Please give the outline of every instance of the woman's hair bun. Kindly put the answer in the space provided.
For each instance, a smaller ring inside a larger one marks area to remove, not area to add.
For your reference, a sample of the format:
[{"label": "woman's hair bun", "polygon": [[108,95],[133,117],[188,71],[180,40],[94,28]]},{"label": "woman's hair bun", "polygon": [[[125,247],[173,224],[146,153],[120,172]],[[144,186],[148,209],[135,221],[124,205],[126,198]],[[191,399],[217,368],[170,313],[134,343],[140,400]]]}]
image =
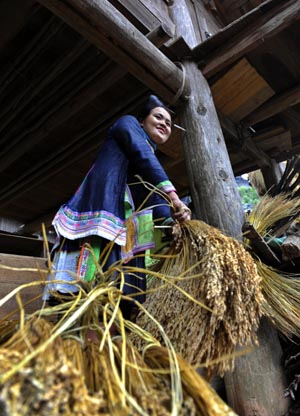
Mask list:
[{"label": "woman's hair bun", "polygon": [[141,121],[143,120],[149,115],[153,108],[160,107],[164,108],[171,115],[172,111],[164,104],[162,100],[155,95],[151,94],[152,95],[149,95],[141,109],[138,115],[138,119]]}]

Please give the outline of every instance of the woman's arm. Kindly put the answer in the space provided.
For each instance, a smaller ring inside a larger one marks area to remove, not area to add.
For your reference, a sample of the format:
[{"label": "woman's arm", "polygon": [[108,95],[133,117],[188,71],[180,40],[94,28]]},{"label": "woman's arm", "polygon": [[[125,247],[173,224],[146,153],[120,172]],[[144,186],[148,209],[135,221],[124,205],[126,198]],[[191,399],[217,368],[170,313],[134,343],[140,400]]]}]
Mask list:
[{"label": "woman's arm", "polygon": [[111,129],[111,135],[117,142],[126,155],[131,166],[134,167],[135,173],[141,176],[145,181],[150,183],[166,193],[173,210],[172,216],[177,222],[182,222],[190,218],[190,211],[186,205],[180,200],[175,188],[171,182],[156,156],[151,149],[149,144],[147,143],[145,133],[135,117],[131,116],[123,116],[117,121]]}]

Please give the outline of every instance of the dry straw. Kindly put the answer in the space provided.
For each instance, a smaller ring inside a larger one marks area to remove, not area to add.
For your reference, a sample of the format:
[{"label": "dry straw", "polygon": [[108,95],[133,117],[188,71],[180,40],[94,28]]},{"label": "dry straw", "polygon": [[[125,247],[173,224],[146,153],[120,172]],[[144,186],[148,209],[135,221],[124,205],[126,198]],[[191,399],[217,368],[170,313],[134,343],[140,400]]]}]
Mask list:
[{"label": "dry straw", "polygon": [[[25,314],[20,300],[20,321],[11,325],[1,325],[0,344],[0,404],[3,414],[14,416],[102,415],[185,416],[192,415],[207,416],[236,415],[216,394],[207,383],[187,362],[177,355],[163,328],[142,306],[137,304],[157,326],[160,338],[166,347],[162,347],[156,339],[136,324],[124,320],[119,307],[120,302],[124,298],[119,289],[124,282],[124,271],[135,273],[138,269],[129,269],[120,263],[116,263],[103,273],[100,267],[96,286],[80,286],[78,295],[57,306],[44,308],[29,316]],[[128,339],[133,332],[143,339],[145,347],[141,354]],[[88,341],[88,334],[89,329],[93,329],[97,342]],[[112,337],[111,330],[114,325],[118,328],[118,335]],[[112,279],[118,273],[118,281]],[[3,302],[10,301],[8,295]],[[98,322],[101,315],[103,322]],[[22,287],[15,292],[22,291]]]},{"label": "dry straw", "polygon": [[[264,313],[271,319],[276,328],[288,337],[296,336],[300,338],[300,275],[292,273],[283,272],[263,263],[256,255],[255,250],[251,241],[245,238],[245,242],[248,248],[252,253],[257,264],[258,272],[261,277],[262,292],[265,299],[263,306]],[[289,195],[285,194],[280,194],[273,197],[267,195],[263,197],[259,203],[250,214],[247,219],[266,241],[271,241],[274,237],[279,236],[287,228],[288,223],[278,231],[277,226],[284,219],[294,218],[300,210],[300,198],[295,198],[291,199]]]},{"label": "dry straw", "polygon": [[[151,279],[148,296],[145,305],[148,312],[159,321],[178,353],[192,365],[203,366],[213,369],[210,364],[213,360],[217,362],[217,369],[220,374],[233,368],[235,347],[250,344],[257,341],[256,334],[261,313],[262,298],[260,288],[260,281],[255,264],[251,256],[238,241],[224,235],[217,229],[208,225],[201,221],[192,220],[177,226],[176,244],[173,245],[160,266],[160,274],[164,279]],[[157,339],[162,340],[157,328],[148,316],[140,312],[137,322]],[[134,335],[133,339],[138,348],[142,348],[143,341]],[[224,356],[232,357],[224,361]]]}]

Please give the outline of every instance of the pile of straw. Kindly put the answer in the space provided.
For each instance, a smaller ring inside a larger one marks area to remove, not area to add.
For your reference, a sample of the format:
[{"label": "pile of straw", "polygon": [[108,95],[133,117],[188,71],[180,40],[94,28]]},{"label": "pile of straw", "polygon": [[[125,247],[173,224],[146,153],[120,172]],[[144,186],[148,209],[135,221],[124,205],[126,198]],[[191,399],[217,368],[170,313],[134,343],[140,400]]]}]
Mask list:
[{"label": "pile of straw", "polygon": [[[294,219],[295,215],[299,214],[300,210],[300,198],[292,198],[287,194],[279,194],[273,197],[266,194],[254,208],[247,217],[247,221],[253,225],[255,229],[262,237],[267,238],[279,236],[289,227],[290,223],[287,219]],[[283,226],[279,229],[277,225],[286,219]],[[246,239],[250,246],[252,244]]]},{"label": "pile of straw", "polygon": [[[119,308],[120,301],[124,299],[116,284],[111,279],[117,272],[122,286],[124,271],[121,264],[116,264],[104,273],[100,273],[98,284],[94,287],[84,288],[80,286],[78,295],[66,302],[53,307],[43,308],[32,315],[25,317],[21,309],[20,321],[12,325],[0,325],[4,332],[0,339],[0,408],[3,415],[17,416],[100,415],[186,416],[190,415],[209,416],[235,416],[234,412],[223,402],[203,378],[184,360],[177,354],[162,328],[158,324],[165,347],[161,346],[159,342],[137,325],[129,321],[124,320]],[[128,339],[134,333],[143,340],[145,347],[141,355]],[[89,340],[87,334],[90,329],[94,330],[95,342]],[[118,335],[111,336],[111,329],[114,324],[118,329]],[[103,317],[103,322],[99,323],[99,311]]]},{"label": "pile of straw", "polygon": [[[160,279],[152,279],[150,285],[145,307],[150,315],[154,317],[162,326],[177,352],[192,365],[212,367],[215,363],[219,374],[232,369],[234,364],[234,352],[237,345],[248,345],[257,341],[256,334],[261,314],[261,305],[263,300],[260,289],[260,281],[255,264],[251,256],[238,241],[224,235],[217,229],[208,225],[201,221],[191,220],[177,226],[176,244],[173,245],[160,267],[159,274]],[[150,332],[153,336],[163,342],[157,326],[147,314],[140,312],[137,319],[138,325]],[[142,340],[134,335],[134,341],[138,348],[142,348],[143,344]]]},{"label": "pile of straw", "polygon": [[[265,299],[263,306],[264,314],[270,318],[277,329],[289,338],[295,336],[300,337],[300,274],[283,272],[263,263],[255,254],[255,249],[252,245],[252,241],[245,239],[245,243],[253,255],[258,268],[258,272],[261,277],[261,282],[262,292]],[[280,194],[273,197],[265,195],[249,215],[247,221],[252,224],[261,236],[267,241],[271,241],[273,237],[280,236],[287,228],[290,223],[283,220],[295,217],[300,210],[300,198],[292,198],[288,195],[284,194]],[[284,223],[285,225],[278,228],[279,223]]]},{"label": "pile of straw", "polygon": [[41,416],[56,415],[98,415],[100,410],[104,410],[103,414],[109,414],[100,393],[97,398],[89,395],[84,379],[83,374],[74,367],[72,361],[68,360],[64,348],[64,341],[60,338],[37,354],[27,363],[26,357],[46,341],[51,334],[51,324],[43,319],[30,319],[23,328],[16,332],[13,337],[0,347],[1,373],[0,406],[4,415],[37,415]]}]

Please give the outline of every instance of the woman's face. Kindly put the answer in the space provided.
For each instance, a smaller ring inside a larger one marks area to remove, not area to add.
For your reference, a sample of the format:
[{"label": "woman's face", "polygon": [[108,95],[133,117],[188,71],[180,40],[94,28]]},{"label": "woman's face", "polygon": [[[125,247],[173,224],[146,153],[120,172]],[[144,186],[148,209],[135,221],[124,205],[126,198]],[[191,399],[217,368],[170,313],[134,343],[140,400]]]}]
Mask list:
[{"label": "woman's face", "polygon": [[167,110],[162,107],[156,107],[151,110],[150,114],[144,119],[141,125],[150,138],[157,144],[163,144],[169,139],[171,132],[171,117]]}]

